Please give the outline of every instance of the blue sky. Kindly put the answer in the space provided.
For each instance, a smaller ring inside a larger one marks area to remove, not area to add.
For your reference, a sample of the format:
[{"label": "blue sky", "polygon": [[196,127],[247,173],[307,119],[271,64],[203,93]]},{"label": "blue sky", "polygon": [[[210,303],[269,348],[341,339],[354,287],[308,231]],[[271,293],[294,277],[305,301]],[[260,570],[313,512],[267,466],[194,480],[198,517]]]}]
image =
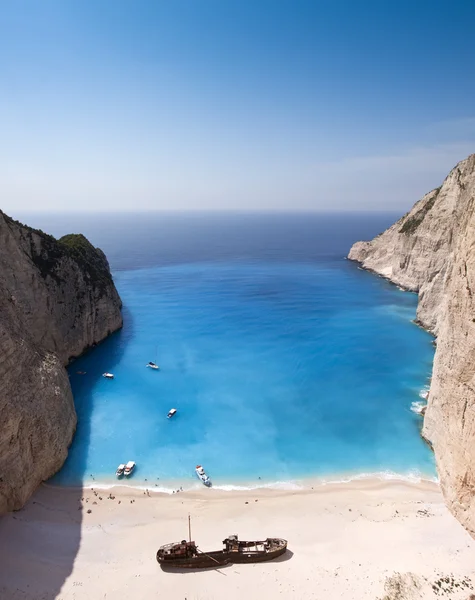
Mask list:
[{"label": "blue sky", "polygon": [[143,210],[154,209],[327,210],[405,210],[424,193],[439,184],[453,165],[475,150],[475,68],[473,60],[474,2],[360,0],[292,1],[270,0],[76,1],[20,1],[3,4],[0,25],[0,189],[3,210]]}]

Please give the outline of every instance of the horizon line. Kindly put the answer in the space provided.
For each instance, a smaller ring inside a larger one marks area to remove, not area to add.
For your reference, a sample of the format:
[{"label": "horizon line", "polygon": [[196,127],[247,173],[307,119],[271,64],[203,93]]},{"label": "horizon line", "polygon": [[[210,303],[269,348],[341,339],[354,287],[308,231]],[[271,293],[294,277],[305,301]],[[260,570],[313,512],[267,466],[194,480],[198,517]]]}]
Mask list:
[{"label": "horizon line", "polygon": [[[113,215],[148,214],[152,213],[157,214],[264,214],[268,215],[273,214],[288,215],[303,214],[394,214],[402,213],[402,210],[390,209],[353,209],[349,210],[339,209],[330,210],[288,209],[132,209],[124,209],[112,211],[108,209],[91,210],[69,209],[62,210],[54,209],[13,209],[16,214],[82,214]],[[10,214],[9,210],[0,209],[0,213]]]}]

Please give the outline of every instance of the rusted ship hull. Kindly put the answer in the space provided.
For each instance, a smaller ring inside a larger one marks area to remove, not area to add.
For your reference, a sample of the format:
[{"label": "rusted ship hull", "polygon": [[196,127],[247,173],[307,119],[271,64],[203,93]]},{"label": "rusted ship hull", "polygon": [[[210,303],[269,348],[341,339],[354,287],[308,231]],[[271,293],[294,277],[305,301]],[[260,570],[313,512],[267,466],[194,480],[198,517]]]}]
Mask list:
[{"label": "rusted ship hull", "polygon": [[265,561],[272,560],[282,555],[286,552],[287,548],[287,544],[284,546],[275,550],[263,553],[258,552],[254,553],[253,552],[245,553],[233,553],[230,558],[229,562],[236,563],[250,563],[261,562]]},{"label": "rusted ship hull", "polygon": [[[194,569],[217,568],[232,563],[252,563],[268,561],[272,560],[284,554],[287,549],[287,541],[283,540],[274,540],[279,542],[275,547],[264,550],[258,550],[247,547],[241,541],[239,550],[233,551],[229,551],[223,550],[204,553],[199,552],[192,556],[187,556],[180,558],[174,556],[173,559],[166,559],[159,548],[157,555],[157,562],[165,569]],[[255,548],[259,544],[264,546],[264,542],[259,542],[254,545]]]},{"label": "rusted ship hull", "polygon": [[213,552],[210,552],[206,554],[201,554],[193,557],[169,560],[164,560],[160,557],[157,551],[157,562],[165,569],[185,569],[189,568],[198,569],[215,568],[226,565],[230,562],[228,556],[222,551],[217,551]]}]

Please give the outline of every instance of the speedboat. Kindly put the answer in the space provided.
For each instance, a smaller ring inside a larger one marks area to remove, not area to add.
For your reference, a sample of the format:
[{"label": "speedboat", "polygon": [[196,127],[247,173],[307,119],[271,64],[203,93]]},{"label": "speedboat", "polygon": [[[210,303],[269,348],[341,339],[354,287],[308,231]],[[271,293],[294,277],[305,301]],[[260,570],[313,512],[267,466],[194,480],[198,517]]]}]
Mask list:
[{"label": "speedboat", "polygon": [[126,465],[125,466],[124,473],[126,477],[130,476],[134,470],[136,466],[136,463],[133,461],[128,461]]},{"label": "speedboat", "polygon": [[147,363],[146,367],[153,368],[151,369],[159,370],[159,366],[155,363],[151,361]]},{"label": "speedboat", "polygon": [[211,481],[209,477],[206,473],[201,465],[197,465],[195,470],[197,475],[205,486],[210,487],[211,485]]},{"label": "speedboat", "polygon": [[125,464],[120,464],[117,469],[116,471],[116,475],[118,478],[123,477],[126,466]]},{"label": "speedboat", "polygon": [[105,372],[107,373],[103,373],[102,377],[109,379],[113,379],[114,377],[115,376],[111,373]]},{"label": "speedboat", "polygon": [[170,418],[174,416],[176,414],[177,410],[174,408],[172,408],[168,413],[167,417]]}]

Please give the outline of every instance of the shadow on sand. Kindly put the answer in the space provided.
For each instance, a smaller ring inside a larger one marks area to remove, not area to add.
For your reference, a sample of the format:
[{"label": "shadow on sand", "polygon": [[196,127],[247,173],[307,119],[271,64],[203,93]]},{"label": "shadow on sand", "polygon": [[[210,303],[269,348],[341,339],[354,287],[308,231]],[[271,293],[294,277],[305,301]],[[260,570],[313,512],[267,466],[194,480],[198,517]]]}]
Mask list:
[{"label": "shadow on sand", "polygon": [[[128,339],[132,334],[132,320],[129,312],[123,308],[124,328],[116,333],[75,361],[68,368],[72,389],[81,417],[78,421],[77,431],[69,453],[74,452],[75,469],[78,474],[78,487],[59,491],[54,477],[38,489],[22,510],[0,517],[0,599],[5,600],[52,600],[59,597],[62,586],[70,575],[81,543],[81,529],[83,518],[82,500],[84,493],[80,483],[85,472],[90,436],[90,422],[95,386],[104,371],[112,371],[121,359]],[[76,371],[86,371],[86,375],[80,375]]]}]

